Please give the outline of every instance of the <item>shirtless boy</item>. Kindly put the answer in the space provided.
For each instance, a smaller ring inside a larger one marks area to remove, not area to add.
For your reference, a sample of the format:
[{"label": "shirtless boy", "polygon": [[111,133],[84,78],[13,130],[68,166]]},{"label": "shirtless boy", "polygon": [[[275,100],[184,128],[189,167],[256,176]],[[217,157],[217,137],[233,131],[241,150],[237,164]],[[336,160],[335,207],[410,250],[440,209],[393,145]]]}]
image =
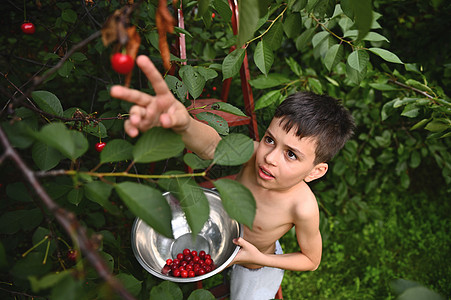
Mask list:
[{"label": "shirtless boy", "polygon": [[[353,132],[353,120],[348,111],[340,105],[338,101],[328,96],[320,96],[309,93],[295,93],[282,102],[261,141],[255,143],[253,156],[242,168],[236,179],[251,191],[257,203],[257,208],[252,230],[244,226],[244,236],[233,242],[242,247],[233,262],[231,281],[231,300],[262,299],[273,299],[283,278],[283,270],[310,271],[317,269],[320,263],[322,251],[322,242],[319,227],[319,211],[316,198],[306,183],[324,176],[328,169],[328,161],[340,150]],[[125,123],[125,130],[129,136],[133,137],[155,126],[169,128],[181,135],[186,147],[205,159],[212,159],[216,146],[221,138],[213,128],[192,118],[182,103],[175,99],[161,75],[149,59],[141,55],[137,60],[137,64],[145,74],[154,88],[156,95],[152,96],[139,91],[119,86],[112,87],[110,92],[112,96],[135,104],[130,110],[130,117]],[[299,246],[299,252],[282,254],[278,240],[293,227],[294,226]]]}]

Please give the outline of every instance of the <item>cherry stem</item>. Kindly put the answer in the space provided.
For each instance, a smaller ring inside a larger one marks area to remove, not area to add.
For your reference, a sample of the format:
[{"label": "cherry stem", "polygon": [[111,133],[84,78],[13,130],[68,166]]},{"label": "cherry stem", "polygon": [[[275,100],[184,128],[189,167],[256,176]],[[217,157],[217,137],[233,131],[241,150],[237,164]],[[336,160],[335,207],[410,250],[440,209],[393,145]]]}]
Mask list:
[{"label": "cherry stem", "polygon": [[47,264],[46,263],[49,251],[50,244],[50,240],[48,240],[45,254],[43,262],[43,264]]},{"label": "cherry stem", "polygon": [[60,237],[57,238],[57,239],[65,244],[69,250],[73,248],[71,247],[70,247],[68,243],[63,239]]},{"label": "cherry stem", "polygon": [[43,239],[33,246],[28,250],[26,252],[22,254],[22,257],[25,257],[27,255],[36,248],[46,241],[49,237],[47,234]]}]

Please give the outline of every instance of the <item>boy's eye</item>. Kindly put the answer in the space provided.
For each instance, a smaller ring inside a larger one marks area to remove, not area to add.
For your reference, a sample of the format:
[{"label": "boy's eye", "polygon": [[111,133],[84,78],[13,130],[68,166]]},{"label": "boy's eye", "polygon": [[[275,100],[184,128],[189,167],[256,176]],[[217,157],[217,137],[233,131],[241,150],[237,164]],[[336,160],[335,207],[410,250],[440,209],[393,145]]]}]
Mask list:
[{"label": "boy's eye", "polygon": [[265,143],[269,144],[273,144],[274,142],[272,138],[268,136],[265,136],[264,141],[265,139]]},{"label": "boy's eye", "polygon": [[287,153],[288,158],[293,159],[291,160],[296,160],[297,158],[296,154],[290,150],[288,150]]}]

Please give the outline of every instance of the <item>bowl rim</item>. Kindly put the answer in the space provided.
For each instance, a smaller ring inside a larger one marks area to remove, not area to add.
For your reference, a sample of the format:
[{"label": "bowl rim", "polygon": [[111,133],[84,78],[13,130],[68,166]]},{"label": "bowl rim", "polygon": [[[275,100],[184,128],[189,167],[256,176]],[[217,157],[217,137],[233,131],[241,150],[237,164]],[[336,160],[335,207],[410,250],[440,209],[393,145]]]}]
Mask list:
[{"label": "bowl rim", "polygon": [[[223,271],[232,261],[238,253],[241,247],[236,245],[234,250],[229,258],[222,264],[216,268],[212,271],[203,275],[193,277],[185,278],[171,276],[162,274],[151,267],[145,262],[139,254],[136,244],[136,229],[140,222],[144,222],[141,218],[136,217],[133,223],[131,230],[131,241],[133,253],[135,257],[139,263],[146,271],[155,276],[161,279],[179,283],[188,283],[200,281],[211,277]],[[214,194],[221,199],[220,194],[214,190],[202,187],[201,187],[204,192],[209,192]],[[239,237],[243,237],[243,231],[242,224],[237,221],[233,219],[231,219],[238,223]],[[165,200],[167,195],[172,193],[168,192],[163,192],[162,194]]]}]

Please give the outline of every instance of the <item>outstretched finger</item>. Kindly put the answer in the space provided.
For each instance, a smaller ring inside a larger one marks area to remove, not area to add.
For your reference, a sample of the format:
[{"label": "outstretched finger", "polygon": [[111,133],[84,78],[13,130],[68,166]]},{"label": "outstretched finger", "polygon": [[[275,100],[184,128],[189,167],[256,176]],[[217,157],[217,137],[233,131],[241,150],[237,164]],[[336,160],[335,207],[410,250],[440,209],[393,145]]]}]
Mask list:
[{"label": "outstretched finger", "polygon": [[118,85],[111,87],[110,92],[110,94],[112,97],[127,101],[142,106],[146,106],[151,102],[152,96],[149,95],[139,91],[122,86]]},{"label": "outstretched finger", "polygon": [[144,73],[150,82],[157,95],[160,94],[165,94],[169,92],[171,92],[170,91],[166,83],[161,74],[152,62],[148,57],[144,55],[140,55],[136,60],[136,62],[139,67]]}]

